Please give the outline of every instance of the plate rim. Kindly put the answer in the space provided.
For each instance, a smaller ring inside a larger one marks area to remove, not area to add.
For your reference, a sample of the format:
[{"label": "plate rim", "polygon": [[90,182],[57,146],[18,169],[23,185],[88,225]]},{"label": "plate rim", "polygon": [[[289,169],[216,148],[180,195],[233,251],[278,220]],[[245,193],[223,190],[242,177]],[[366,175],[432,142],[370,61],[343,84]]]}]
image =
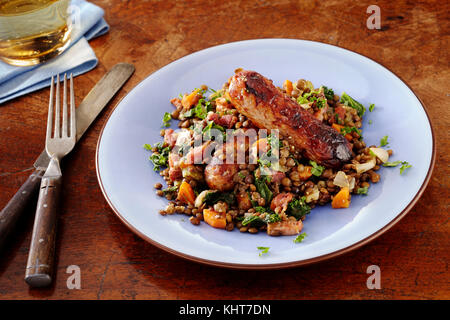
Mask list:
[{"label": "plate rim", "polygon": [[[423,194],[431,178],[435,166],[436,158],[436,139],[432,122],[426,107],[422,100],[405,80],[385,65],[373,59],[355,51],[335,45],[319,41],[315,41],[303,39],[283,38],[264,38],[260,39],[253,39],[229,42],[205,48],[191,53],[172,61],[151,73],[146,76],[118,101],[108,115],[103,124],[97,141],[95,159],[97,180],[103,195],[108,204],[118,218],[134,233],[144,240],[158,248],[182,258],[195,262],[217,267],[221,267],[230,269],[259,270],[282,269],[309,265],[334,258],[345,254],[351,251],[358,249],[376,239],[397,224],[412,209]],[[396,215],[388,224],[361,240],[344,248],[312,258],[287,262],[262,264],[247,264],[224,262],[206,259],[187,254],[168,247],[154,240],[141,232],[125,219],[120,212],[113,204],[105,190],[99,168],[99,149],[105,128],[115,110],[130,93],[150,76],[173,63],[181,60],[191,55],[210,49],[237,43],[262,41],[267,40],[280,40],[297,41],[317,43],[345,50],[363,57],[386,69],[403,82],[419,101],[421,106],[424,111],[430,126],[432,145],[432,151],[429,168],[422,184],[417,192],[412,199],[401,212]]]}]

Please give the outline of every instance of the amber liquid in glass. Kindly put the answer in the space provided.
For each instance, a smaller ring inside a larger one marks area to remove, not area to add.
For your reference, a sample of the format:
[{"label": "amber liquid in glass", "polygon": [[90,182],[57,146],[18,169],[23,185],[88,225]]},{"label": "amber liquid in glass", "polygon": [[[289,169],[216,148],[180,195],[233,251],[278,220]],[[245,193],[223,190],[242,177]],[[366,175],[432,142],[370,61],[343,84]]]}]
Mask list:
[{"label": "amber liquid in glass", "polygon": [[0,59],[12,65],[19,66],[28,66],[38,64],[58,55],[66,49],[70,42],[71,27],[68,23],[68,8],[71,0],[0,0]]}]

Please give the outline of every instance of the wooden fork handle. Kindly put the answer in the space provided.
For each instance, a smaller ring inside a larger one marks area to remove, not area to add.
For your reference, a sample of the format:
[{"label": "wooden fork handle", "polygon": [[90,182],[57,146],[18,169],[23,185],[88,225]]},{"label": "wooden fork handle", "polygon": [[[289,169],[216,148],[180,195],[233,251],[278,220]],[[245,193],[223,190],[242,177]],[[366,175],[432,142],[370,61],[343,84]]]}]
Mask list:
[{"label": "wooden fork handle", "polygon": [[62,180],[62,176],[54,177],[44,177],[42,179],[33,230],[31,243],[29,251],[27,266],[25,276],[25,280],[30,287],[42,287],[50,285],[53,278],[55,246],[57,222],[57,209]]},{"label": "wooden fork handle", "polygon": [[30,201],[34,199],[34,196],[39,188],[40,182],[45,170],[35,170],[28,178],[25,182],[2,210],[0,213],[0,248],[3,247],[8,237],[16,227],[17,222],[27,206]]}]

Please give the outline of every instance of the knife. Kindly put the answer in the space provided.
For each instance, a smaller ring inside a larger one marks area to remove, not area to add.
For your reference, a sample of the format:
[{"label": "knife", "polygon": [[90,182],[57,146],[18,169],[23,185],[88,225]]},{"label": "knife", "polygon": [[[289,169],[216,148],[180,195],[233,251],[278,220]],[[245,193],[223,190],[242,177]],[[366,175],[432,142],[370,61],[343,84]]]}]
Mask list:
[{"label": "knife", "polygon": [[[118,63],[109,70],[91,90],[76,109],[77,133],[77,141],[80,139],[87,129],[97,116],[133,73],[135,69],[132,64],[124,63]],[[2,247],[9,235],[14,229],[21,214],[24,212],[27,205],[33,198],[39,188],[41,179],[46,170],[50,160],[45,148],[34,163],[35,170],[11,199],[0,213],[0,248]]]}]

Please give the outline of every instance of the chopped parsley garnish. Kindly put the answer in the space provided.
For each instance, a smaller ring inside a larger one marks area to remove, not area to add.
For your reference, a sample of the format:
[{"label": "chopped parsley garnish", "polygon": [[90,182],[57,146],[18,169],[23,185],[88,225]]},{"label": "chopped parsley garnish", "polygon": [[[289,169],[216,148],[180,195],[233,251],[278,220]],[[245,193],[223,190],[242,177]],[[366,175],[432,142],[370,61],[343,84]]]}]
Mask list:
[{"label": "chopped parsley garnish", "polygon": [[400,174],[404,174],[402,173],[407,169],[412,167],[413,166],[406,161],[398,160],[397,161],[391,162],[387,162],[383,163],[383,166],[388,167],[395,167],[401,164],[400,170]]},{"label": "chopped parsley garnish", "polygon": [[196,117],[201,119],[205,119],[207,116],[208,112],[212,110],[212,107],[210,102],[204,99],[200,99],[195,107],[184,113],[183,112],[183,117],[188,118],[195,116]]},{"label": "chopped parsley garnish", "polygon": [[308,104],[310,101],[306,98],[302,96],[299,96],[297,99],[297,103],[301,105],[304,104]]},{"label": "chopped parsley garnish", "polygon": [[209,121],[208,123],[202,131],[204,135],[204,139],[206,140],[210,140],[212,136],[211,135],[211,131],[212,129],[216,129],[222,132],[224,140],[225,140],[225,129],[221,126],[214,123],[214,121]]},{"label": "chopped parsley garnish", "polygon": [[404,170],[405,170],[412,167],[413,166],[408,163],[409,162],[404,161],[403,160],[402,165],[400,168],[400,174],[403,174]]},{"label": "chopped parsley garnish", "polygon": [[304,231],[303,233],[299,234],[293,241],[295,243],[300,243],[304,240],[307,235]]},{"label": "chopped parsley garnish", "polygon": [[264,220],[265,220],[266,223],[273,223],[278,222],[282,220],[280,216],[276,213],[270,213],[272,214],[267,214]]},{"label": "chopped parsley garnish", "polygon": [[383,166],[388,167],[395,167],[403,162],[401,161],[403,160],[396,160],[398,161],[390,162],[386,162],[382,164]]},{"label": "chopped parsley garnish", "polygon": [[333,100],[334,98],[334,93],[333,89],[329,88],[325,86],[321,86],[323,87],[325,97],[329,100]]},{"label": "chopped parsley garnish", "polygon": [[261,213],[266,213],[266,215],[264,219],[264,222],[268,223],[272,223],[281,221],[282,220],[280,216],[279,215],[268,208],[266,208],[261,206],[257,206],[253,208],[256,210],[254,211]]},{"label": "chopped parsley garnish", "polygon": [[238,172],[238,176],[242,179],[245,179],[246,176],[241,172]]},{"label": "chopped parsley garnish", "polygon": [[344,135],[349,134],[353,132],[356,132],[361,138],[362,134],[361,130],[360,130],[355,127],[351,127],[346,126],[342,128],[341,127],[340,133]]},{"label": "chopped parsley garnish", "polygon": [[388,140],[388,136],[387,135],[383,137],[380,140],[380,146],[383,147],[388,145],[389,144]]},{"label": "chopped parsley garnish", "polygon": [[361,187],[363,188],[358,188],[356,193],[360,195],[367,195],[368,193],[368,187]]},{"label": "chopped parsley garnish", "polygon": [[369,119],[368,124],[372,124],[373,123],[371,119],[370,121]]},{"label": "chopped parsley garnish", "polygon": [[351,107],[356,110],[357,110],[358,115],[361,117],[363,116],[366,110],[364,106],[362,104],[355,100],[347,94],[344,91],[341,96],[340,102],[345,104],[346,105]]},{"label": "chopped parsley garnish", "polygon": [[273,197],[273,193],[272,192],[269,188],[266,183],[267,182],[267,178],[265,177],[255,178],[255,185],[258,192],[261,196],[261,197],[265,199],[266,203],[270,203]]},{"label": "chopped parsley garnish", "polygon": [[314,161],[310,160],[309,162],[312,167],[311,172],[314,175],[318,177],[322,175],[322,174],[325,169],[325,167],[319,165]]},{"label": "chopped parsley garnish", "polygon": [[213,192],[208,192],[205,197],[204,202],[208,205],[213,205],[218,202],[221,201],[226,202],[227,204],[231,206],[235,201],[235,197],[233,193],[221,192],[215,191],[211,191]]},{"label": "chopped parsley garnish", "polygon": [[259,256],[262,256],[263,254],[267,254],[270,248],[271,247],[266,247],[258,246],[257,249],[260,250]]},{"label": "chopped parsley garnish", "polygon": [[178,186],[173,186],[162,190],[162,192],[166,194],[166,193],[173,192],[177,191],[178,190]]},{"label": "chopped parsley garnish", "polygon": [[290,202],[289,201],[288,207],[286,213],[291,216],[295,217],[298,220],[302,217],[310,213],[311,209],[306,203],[306,197],[304,196],[299,199],[295,199]]},{"label": "chopped parsley garnish", "polygon": [[153,163],[154,167],[154,171],[157,171],[161,169],[161,167],[167,167],[168,162],[168,158],[170,150],[169,147],[162,149],[163,152],[161,153],[153,153],[149,158],[149,160]]},{"label": "chopped parsley garnish", "polygon": [[217,91],[211,88],[209,89],[214,93],[210,96],[210,100],[213,101],[214,101],[218,98],[223,96],[223,90],[221,90]]},{"label": "chopped parsley garnish", "polygon": [[168,159],[170,151],[170,147],[166,147],[164,148],[162,147],[162,143],[158,143],[153,147],[149,144],[144,144],[144,149],[151,151],[155,148],[158,150],[152,154],[149,158],[149,160],[153,163],[154,167],[154,171],[157,171],[161,169],[161,167],[166,167],[168,163]]},{"label": "chopped parsley garnish", "polygon": [[250,226],[258,228],[264,225],[265,225],[266,222],[258,216],[254,215],[250,215],[252,216],[248,216],[242,221],[242,225],[245,226],[250,225]]},{"label": "chopped parsley garnish", "polygon": [[322,98],[318,98],[316,101],[316,106],[320,109],[326,106],[326,102],[327,103],[325,99]]},{"label": "chopped parsley garnish", "polygon": [[170,125],[170,121],[172,118],[171,114],[167,112],[165,112],[163,118],[163,127],[169,127]]},{"label": "chopped parsley garnish", "polygon": [[369,112],[372,112],[374,110],[375,104],[371,104],[369,107]]}]

